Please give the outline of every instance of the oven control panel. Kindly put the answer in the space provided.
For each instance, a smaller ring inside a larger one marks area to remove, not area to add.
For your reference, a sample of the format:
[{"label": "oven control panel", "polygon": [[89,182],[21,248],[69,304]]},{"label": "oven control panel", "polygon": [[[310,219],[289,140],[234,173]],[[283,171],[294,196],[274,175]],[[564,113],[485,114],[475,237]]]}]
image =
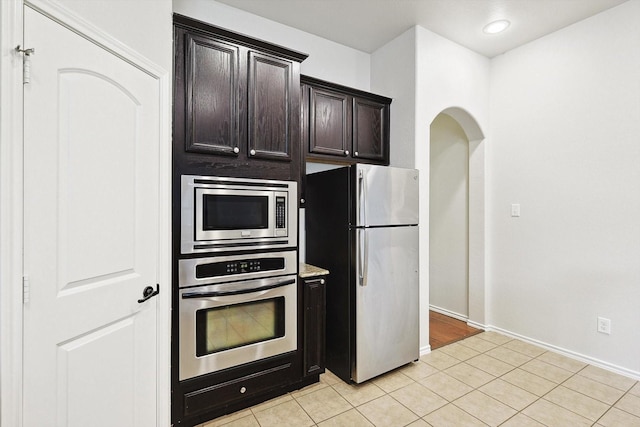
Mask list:
[{"label": "oven control panel", "polygon": [[244,254],[199,258],[179,259],[178,264],[178,284],[180,288],[184,288],[203,285],[211,285],[248,280],[252,280],[297,274],[298,268],[297,250],[288,250],[286,251],[250,253]]},{"label": "oven control panel", "polygon": [[243,260],[233,260],[196,265],[196,278],[199,279],[249,273],[280,270],[284,269],[285,263],[284,258],[255,258]]}]

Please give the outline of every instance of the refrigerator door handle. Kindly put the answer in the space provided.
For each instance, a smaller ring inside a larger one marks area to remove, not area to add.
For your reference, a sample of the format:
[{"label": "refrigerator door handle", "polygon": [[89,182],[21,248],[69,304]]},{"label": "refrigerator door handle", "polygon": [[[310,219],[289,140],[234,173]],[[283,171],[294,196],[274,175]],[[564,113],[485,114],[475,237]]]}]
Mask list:
[{"label": "refrigerator door handle", "polygon": [[368,236],[367,229],[363,228],[358,230],[360,234],[359,247],[359,284],[363,287],[367,286],[368,264]]},{"label": "refrigerator door handle", "polygon": [[360,188],[360,193],[361,199],[358,204],[360,219],[361,220],[360,225],[367,227],[367,216],[366,212],[367,202],[367,190],[366,175],[366,171],[360,168],[358,171],[359,184]]}]

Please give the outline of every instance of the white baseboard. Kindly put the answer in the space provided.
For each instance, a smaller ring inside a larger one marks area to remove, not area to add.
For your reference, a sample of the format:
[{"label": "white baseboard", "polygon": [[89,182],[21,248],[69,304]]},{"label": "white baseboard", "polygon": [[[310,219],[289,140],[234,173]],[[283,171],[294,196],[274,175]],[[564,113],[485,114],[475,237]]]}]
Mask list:
[{"label": "white baseboard", "polygon": [[[436,306],[430,305],[429,309],[439,313],[465,322],[470,326],[487,331],[497,332],[543,348],[576,360],[637,380],[640,380],[640,372],[631,370],[626,368],[572,351],[531,338],[497,327],[490,325],[486,325],[471,321],[467,317]],[[427,354],[431,351],[430,345],[420,349],[420,355]]]},{"label": "white baseboard", "polygon": [[467,323],[470,326],[482,330],[486,330],[486,325],[475,322],[469,319],[468,316],[453,312],[443,308],[431,305],[430,304],[429,309],[435,312],[448,316]]},{"label": "white baseboard", "polygon": [[640,372],[632,370],[622,367],[572,351],[534,339],[493,326],[489,325],[483,329],[486,331],[493,331],[541,347],[545,349],[585,363],[637,380],[640,380]]},{"label": "white baseboard", "polygon": [[466,322],[468,321],[468,316],[461,314],[439,307],[433,305],[429,305],[429,310],[454,318],[461,321]]},{"label": "white baseboard", "polygon": [[473,327],[477,329],[485,330],[485,331],[487,330],[487,326],[483,324],[478,323],[470,320],[467,320],[467,325]]},{"label": "white baseboard", "polygon": [[430,345],[426,345],[428,346],[421,347],[419,352],[420,356],[422,356],[431,352],[431,348]]}]

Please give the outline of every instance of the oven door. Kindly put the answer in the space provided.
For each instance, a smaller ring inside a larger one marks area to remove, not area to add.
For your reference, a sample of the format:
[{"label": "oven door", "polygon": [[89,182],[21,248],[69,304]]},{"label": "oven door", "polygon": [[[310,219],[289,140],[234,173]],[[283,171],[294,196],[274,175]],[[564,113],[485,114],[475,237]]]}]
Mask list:
[{"label": "oven door", "polygon": [[296,307],[297,295],[297,275],[275,277],[179,289],[179,337],[180,347],[179,380],[183,380],[265,358],[296,350],[297,344]]}]

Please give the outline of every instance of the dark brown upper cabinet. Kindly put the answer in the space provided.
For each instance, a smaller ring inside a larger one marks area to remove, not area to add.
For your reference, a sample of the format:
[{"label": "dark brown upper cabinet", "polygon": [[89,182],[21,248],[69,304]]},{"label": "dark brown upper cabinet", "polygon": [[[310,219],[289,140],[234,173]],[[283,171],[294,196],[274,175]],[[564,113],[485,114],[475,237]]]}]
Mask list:
[{"label": "dark brown upper cabinet", "polygon": [[291,161],[291,145],[298,142],[292,140],[290,126],[293,114],[290,100],[293,92],[297,98],[299,92],[293,87],[293,67],[292,62],[256,52],[249,52],[249,86],[248,90],[249,110],[249,138],[248,145],[250,157],[284,160]]},{"label": "dark brown upper cabinet", "polygon": [[238,46],[209,38],[191,34],[185,34],[186,96],[186,151],[213,154],[237,156],[239,152],[240,137],[239,132],[240,117],[239,112],[240,101],[239,74],[239,62],[240,50]]},{"label": "dark brown upper cabinet", "polygon": [[293,180],[300,179],[300,64],[308,55],[175,14],[174,19],[174,150],[174,166],[180,173]]},{"label": "dark brown upper cabinet", "polygon": [[350,101],[348,95],[309,86],[309,93],[310,102],[309,109],[310,131],[308,152],[315,154],[322,154],[341,157],[348,157],[351,144]]},{"label": "dark brown upper cabinet", "polygon": [[312,161],[343,164],[362,163],[389,164],[389,127],[391,98],[381,96],[306,76],[301,76],[303,94],[302,111],[304,133],[302,137],[303,149],[306,159]]},{"label": "dark brown upper cabinet", "polygon": [[357,159],[366,159],[387,164],[389,163],[389,104],[380,102],[373,100],[360,97],[353,97],[353,157]]}]

